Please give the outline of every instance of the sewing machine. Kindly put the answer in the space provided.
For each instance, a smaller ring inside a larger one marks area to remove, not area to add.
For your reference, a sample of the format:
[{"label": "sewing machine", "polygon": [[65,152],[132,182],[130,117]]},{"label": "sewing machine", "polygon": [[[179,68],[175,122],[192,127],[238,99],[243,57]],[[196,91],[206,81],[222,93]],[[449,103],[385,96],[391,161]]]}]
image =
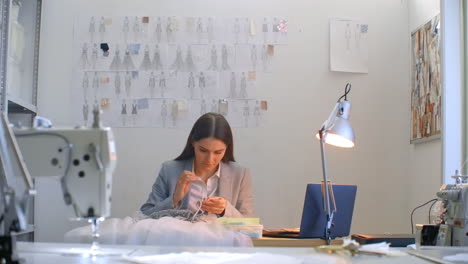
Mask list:
[{"label": "sewing machine", "polygon": [[437,245],[456,246],[468,246],[468,185],[467,181],[468,177],[459,175],[456,172],[456,175],[451,177],[456,179],[456,184],[443,185],[437,193],[437,197],[443,201],[445,209],[445,211],[441,216],[445,223],[446,224],[440,226],[437,239]]},{"label": "sewing machine", "polygon": [[94,120],[92,127],[63,128],[63,129],[37,125],[32,128],[21,128],[13,130],[8,122],[6,115],[2,113],[0,127],[0,212],[2,219],[0,223],[0,263],[19,263],[15,250],[15,233],[24,231],[27,227],[26,214],[30,198],[35,192],[32,177],[57,177],[60,181],[65,204],[72,206],[77,218],[86,219],[96,226],[99,221],[110,215],[112,179],[112,175],[116,162],[116,151],[112,131],[108,128],[101,127],[99,119],[99,109],[93,110]]}]

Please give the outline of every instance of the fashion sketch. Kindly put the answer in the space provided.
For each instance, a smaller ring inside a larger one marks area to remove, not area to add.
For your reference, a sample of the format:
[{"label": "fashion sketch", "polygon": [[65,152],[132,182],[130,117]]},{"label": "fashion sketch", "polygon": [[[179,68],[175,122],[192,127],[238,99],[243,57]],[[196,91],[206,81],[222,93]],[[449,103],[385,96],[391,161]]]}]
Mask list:
[{"label": "fashion sketch", "polygon": [[203,99],[205,95],[206,82],[206,78],[203,72],[200,72],[198,79],[198,82],[199,86],[198,84],[200,91],[200,95]]},{"label": "fashion sketch", "polygon": [[177,71],[182,71],[184,68],[184,62],[182,56],[182,50],[180,46],[177,46],[176,52],[175,59],[172,65],[172,69],[176,70]]},{"label": "fashion sketch", "polygon": [[172,126],[175,127],[176,127],[177,123],[178,113],[178,105],[176,100],[173,100],[171,107],[171,112]]},{"label": "fashion sketch", "polygon": [[90,40],[92,41],[94,40],[94,36],[96,31],[95,26],[95,19],[93,15],[90,19],[90,21],[88,29]]},{"label": "fashion sketch", "polygon": [[127,49],[124,56],[123,63],[124,69],[128,71],[130,70],[134,70],[136,69],[133,62],[131,55],[129,50]]},{"label": "fashion sketch", "polygon": [[216,46],[214,45],[212,45],[210,52],[210,64],[208,68],[208,70],[216,71],[218,69],[217,62],[217,53]]},{"label": "fashion sketch", "polygon": [[258,127],[260,123],[260,117],[261,119],[260,113],[261,115],[260,110],[260,105],[258,100],[256,100],[254,111],[253,116],[254,114],[255,120],[255,125]]},{"label": "fashion sketch", "polygon": [[88,123],[89,110],[89,106],[87,100],[85,100],[83,106],[82,110],[84,125],[86,127]]},{"label": "fashion sketch", "polygon": [[125,126],[126,126],[127,112],[127,105],[125,99],[122,100],[121,111],[121,115],[122,125]]},{"label": "fashion sketch", "polygon": [[243,111],[244,123],[245,127],[248,127],[249,118],[250,114],[250,109],[249,105],[248,100],[245,100],[244,102]]},{"label": "fashion sketch", "polygon": [[98,51],[97,44],[93,44],[93,46],[91,54],[91,65],[92,69],[96,69],[96,66],[98,58]]},{"label": "fashion sketch", "polygon": [[154,98],[155,89],[156,85],[156,77],[154,73],[155,72],[151,72],[148,80],[148,86],[150,94],[150,98]]},{"label": "fashion sketch", "polygon": [[155,71],[161,70],[163,69],[163,65],[160,52],[159,46],[160,45],[156,44],[153,56],[152,65],[152,69],[157,70]]},{"label": "fashion sketch", "polygon": [[99,77],[97,72],[94,72],[94,75],[92,81],[92,87],[94,95],[95,100],[97,97],[98,92],[99,88]]},{"label": "fashion sketch", "polygon": [[162,38],[162,26],[161,17],[159,17],[158,16],[157,21],[155,28],[156,41],[159,43],[161,42]]},{"label": "fashion sketch", "polygon": [[187,86],[190,94],[190,98],[193,99],[194,99],[195,95],[195,78],[193,72],[190,72],[189,74]]},{"label": "fashion sketch", "polygon": [[84,72],[83,78],[82,80],[82,84],[83,94],[85,101],[88,97],[88,93],[89,81],[88,73],[86,72]]},{"label": "fashion sketch", "polygon": [[229,90],[229,98],[237,98],[236,85],[236,77],[235,72],[231,72],[230,77],[229,85],[230,89]]},{"label": "fashion sketch", "polygon": [[80,64],[82,69],[86,69],[89,65],[88,54],[88,47],[87,43],[83,43],[82,49],[81,51]]},{"label": "fashion sketch", "polygon": [[130,25],[129,18],[126,16],[124,19],[122,28],[122,32],[124,37],[124,39],[126,42],[128,38],[128,34],[130,30]]},{"label": "fashion sketch", "polygon": [[159,86],[161,97],[163,98],[165,97],[166,85],[166,78],[164,72],[161,72],[159,79]]},{"label": "fashion sketch", "polygon": [[132,116],[132,123],[135,127],[137,118],[138,113],[137,106],[137,101],[135,100],[133,100],[133,102],[131,106],[132,108],[131,112]]},{"label": "fashion sketch", "polygon": [[242,72],[241,74],[240,85],[240,89],[239,98],[246,99],[248,97],[247,90],[247,82],[245,72]]},{"label": "fashion sketch", "polygon": [[99,25],[99,33],[101,41],[104,40],[105,37],[106,29],[105,21],[104,17],[101,17]]},{"label": "fashion sketch", "polygon": [[222,70],[229,70],[230,68],[228,62],[228,52],[227,48],[225,44],[223,44],[222,47],[222,57],[221,55],[222,64],[221,66]]},{"label": "fashion sketch", "polygon": [[196,70],[196,68],[193,60],[192,51],[190,46],[188,46],[187,51],[185,63],[186,65],[186,70],[188,71],[192,71]]},{"label": "fashion sketch", "polygon": [[255,71],[257,66],[257,49],[256,45],[251,45],[250,53],[251,65],[253,71]]},{"label": "fashion sketch", "polygon": [[122,61],[120,57],[120,51],[118,46],[117,44],[114,54],[114,56],[110,65],[110,70],[115,71],[117,71],[121,69],[122,67]]},{"label": "fashion sketch", "polygon": [[162,122],[162,126],[165,127],[166,127],[167,117],[168,113],[167,108],[167,104],[165,99],[162,101],[160,114]]},{"label": "fashion sketch", "polygon": [[114,78],[114,88],[116,96],[119,97],[121,93],[121,77],[119,72],[116,72]]},{"label": "fashion sketch", "polygon": [[146,71],[152,68],[152,63],[150,59],[149,50],[149,49],[148,45],[145,45],[144,54],[143,59],[140,66],[140,70]]},{"label": "fashion sketch", "polygon": [[126,96],[128,97],[132,96],[131,95],[132,79],[131,72],[129,72],[127,71],[125,75],[124,85],[125,87]]}]

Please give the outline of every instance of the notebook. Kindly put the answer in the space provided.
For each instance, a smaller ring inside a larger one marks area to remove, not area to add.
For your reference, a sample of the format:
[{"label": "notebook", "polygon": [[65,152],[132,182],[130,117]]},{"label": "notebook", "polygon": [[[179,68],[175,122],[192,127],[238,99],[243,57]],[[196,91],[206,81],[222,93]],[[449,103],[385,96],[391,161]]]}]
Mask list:
[{"label": "notebook", "polygon": [[[299,230],[290,230],[286,229],[278,230],[265,230],[262,236],[271,237],[300,238],[320,238],[325,239],[325,234],[326,216],[323,208],[322,195],[322,188],[321,184],[307,184],[303,210],[301,221],[301,225]],[[334,213],[333,224],[330,231],[330,237],[332,238],[348,236],[350,232],[352,217],[357,189],[357,185],[333,185],[332,188],[334,193],[337,211]]]}]

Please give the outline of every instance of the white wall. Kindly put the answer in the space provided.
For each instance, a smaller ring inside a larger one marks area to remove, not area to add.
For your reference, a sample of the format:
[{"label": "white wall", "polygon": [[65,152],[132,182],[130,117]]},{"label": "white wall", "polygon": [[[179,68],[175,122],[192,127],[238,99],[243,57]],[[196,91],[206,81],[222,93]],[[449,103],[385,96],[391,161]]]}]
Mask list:
[{"label": "white wall", "polygon": [[[282,1],[278,0],[236,1],[202,0],[197,1],[185,0],[173,1],[151,0],[118,1],[114,0],[49,0],[44,3],[40,58],[39,87],[39,113],[54,120],[56,124],[70,125],[70,91],[72,76],[72,52],[73,18],[77,16],[101,15],[108,16],[131,15],[230,16],[283,16],[288,18],[291,26],[288,46],[276,47],[273,73],[258,76],[258,95],[269,99],[268,122],[264,127],[256,129],[235,129],[235,156],[241,164],[251,168],[254,180],[257,213],[266,228],[299,227],[306,183],[319,182],[321,178],[320,151],[318,142],[313,135],[328,115],[347,82],[351,82],[353,86],[349,99],[353,105],[351,120],[356,134],[356,148],[349,150],[327,148],[327,155],[330,178],[337,184],[358,184],[358,191],[352,229],[352,233],[409,233],[409,214],[413,197],[415,174],[423,176],[418,167],[411,165],[414,159],[424,165],[437,163],[431,153],[437,152],[437,146],[420,152],[428,153],[429,162],[424,164],[418,153],[409,151],[409,102],[410,89],[409,68],[409,29],[408,2],[391,0],[324,0],[318,1],[298,0]],[[188,130],[171,130],[151,128],[129,129],[115,129],[119,160],[114,176],[113,195],[113,216],[120,217],[133,214],[147,197],[161,162],[173,158],[180,152],[188,134]],[[367,18],[369,25],[369,75],[329,72],[329,17]],[[38,219],[44,226],[37,240],[48,241],[60,241],[62,231],[68,225],[50,221],[42,214]]]},{"label": "white wall", "polygon": [[[408,206],[412,209],[434,198],[442,183],[442,149],[441,138],[433,141],[417,144],[410,145],[409,150],[410,161],[408,178],[409,192]],[[440,0],[411,0],[408,2],[409,20],[409,29],[410,33],[414,31],[440,13]],[[414,223],[428,223],[428,215],[429,206],[417,210],[414,215]]]}]

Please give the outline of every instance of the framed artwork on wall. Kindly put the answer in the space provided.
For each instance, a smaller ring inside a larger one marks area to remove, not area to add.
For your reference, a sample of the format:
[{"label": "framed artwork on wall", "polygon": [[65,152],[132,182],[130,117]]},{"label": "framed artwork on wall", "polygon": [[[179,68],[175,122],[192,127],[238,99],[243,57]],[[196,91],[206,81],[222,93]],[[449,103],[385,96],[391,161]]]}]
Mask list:
[{"label": "framed artwork on wall", "polygon": [[441,119],[442,114],[441,111],[441,83],[440,68],[441,64],[440,55],[440,15],[438,15],[411,33],[411,70],[412,74],[411,93],[411,128],[410,143],[419,143],[440,138],[442,124]]}]

